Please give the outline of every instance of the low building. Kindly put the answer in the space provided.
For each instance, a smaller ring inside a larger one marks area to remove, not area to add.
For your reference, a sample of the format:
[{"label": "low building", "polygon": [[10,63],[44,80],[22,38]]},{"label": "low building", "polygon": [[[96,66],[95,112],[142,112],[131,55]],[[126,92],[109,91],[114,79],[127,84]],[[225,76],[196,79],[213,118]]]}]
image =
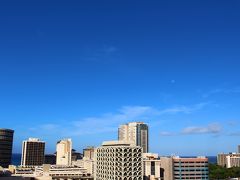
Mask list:
[{"label": "low building", "polygon": [[94,151],[95,151],[94,147],[90,146],[84,149],[83,150],[83,157],[90,159],[94,159]]},{"label": "low building", "polygon": [[240,157],[240,153],[235,153],[229,152],[231,153],[222,153],[218,154],[217,159],[217,163],[218,165],[223,167],[227,167],[227,156],[234,157]]},{"label": "low building", "polygon": [[9,170],[12,174],[12,176],[17,177],[23,177],[27,179],[28,178],[33,178],[35,177],[34,172],[35,174],[35,166],[30,166],[26,167],[28,166],[22,167],[24,166],[18,166],[10,165],[9,168]]},{"label": "low building", "polygon": [[88,174],[93,175],[94,175],[94,161],[93,159],[89,159],[84,157],[83,159],[75,161],[72,161],[72,165],[85,168],[86,169]]},{"label": "low building", "polygon": [[24,179],[28,179],[47,180],[57,179],[80,180],[86,179],[89,180],[93,180],[93,177],[89,174],[88,174],[86,169],[82,167],[72,166],[60,166],[47,164],[43,164],[43,166],[28,167],[24,167],[18,166],[19,167],[13,166],[11,168],[12,173],[12,177],[23,177]]},{"label": "low building", "polygon": [[240,157],[239,156],[229,155],[227,156],[226,157],[226,168],[239,167],[240,167]]},{"label": "low building", "polygon": [[143,179],[146,180],[162,180],[163,178],[163,168],[161,168],[161,161],[158,155],[159,154],[147,153],[143,153]]},{"label": "low building", "polygon": [[209,179],[208,174],[209,174],[208,169],[208,158],[204,157],[200,157],[184,158],[176,156],[172,157],[161,157],[161,166],[164,170],[164,180],[168,180],[191,179],[208,180]]},{"label": "low building", "polygon": [[38,177],[44,177],[48,178],[51,177],[51,179],[89,179],[89,180],[94,178],[89,174],[88,174],[86,169],[82,167],[72,166],[65,166],[53,165],[45,164],[42,166],[36,167],[35,172],[35,176]]}]

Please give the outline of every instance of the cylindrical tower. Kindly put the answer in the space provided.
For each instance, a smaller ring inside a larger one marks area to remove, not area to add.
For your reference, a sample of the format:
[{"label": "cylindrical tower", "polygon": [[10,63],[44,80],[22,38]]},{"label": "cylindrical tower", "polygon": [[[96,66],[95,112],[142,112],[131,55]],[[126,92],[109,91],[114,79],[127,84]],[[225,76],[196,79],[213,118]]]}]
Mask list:
[{"label": "cylindrical tower", "polygon": [[9,129],[4,129],[0,128],[0,166],[7,168],[11,163],[12,153],[13,137],[14,131]]}]

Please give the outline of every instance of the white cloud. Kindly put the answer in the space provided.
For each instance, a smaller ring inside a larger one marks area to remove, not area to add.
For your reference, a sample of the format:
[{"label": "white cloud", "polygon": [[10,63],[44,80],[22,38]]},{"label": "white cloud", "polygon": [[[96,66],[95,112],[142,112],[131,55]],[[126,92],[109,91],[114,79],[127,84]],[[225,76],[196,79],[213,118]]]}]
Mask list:
[{"label": "white cloud", "polygon": [[172,136],[176,135],[176,134],[172,132],[162,131],[161,133],[160,131],[160,136]]},{"label": "white cloud", "polygon": [[156,122],[156,118],[160,117],[162,115],[168,115],[180,113],[186,113],[184,114],[192,113],[205,107],[208,103],[200,103],[195,105],[187,106],[176,106],[172,108],[163,109],[159,109],[149,106],[124,106],[119,109],[116,113],[106,113],[101,115],[97,117],[88,117],[80,119],[76,121],[69,121],[62,124],[56,124],[52,123],[40,125],[37,129],[39,130],[51,132],[62,134],[66,136],[77,136],[87,134],[97,134],[115,132],[120,124],[123,124],[132,121],[143,121],[147,123],[150,122],[150,124]]},{"label": "white cloud", "polygon": [[40,128],[44,130],[51,131],[56,129],[60,126],[56,124],[43,124],[45,125],[41,125]]},{"label": "white cloud", "polygon": [[172,108],[170,108],[158,111],[159,114],[168,114],[183,113],[188,114],[201,109],[209,104],[209,102],[204,102],[206,103],[201,103],[190,106],[179,106]]},{"label": "white cloud", "polygon": [[[183,129],[179,132],[174,132],[164,131],[160,132],[160,136],[173,136],[186,135],[203,134],[211,134],[218,135],[222,130],[222,129],[221,125],[217,123],[212,123],[214,124],[210,124],[206,126],[190,126]],[[240,133],[239,134],[240,136]]]},{"label": "white cloud", "polygon": [[217,134],[221,132],[222,128],[220,125],[221,124],[215,123],[214,124],[210,124],[204,127],[205,126],[193,126],[187,127],[182,130],[181,134],[186,134],[184,135],[189,134]]},{"label": "white cloud", "polygon": [[240,87],[237,87],[229,89],[219,88],[211,90],[208,92],[203,94],[202,96],[205,98],[206,98],[212,95],[222,93],[228,94],[231,93],[240,93]]}]

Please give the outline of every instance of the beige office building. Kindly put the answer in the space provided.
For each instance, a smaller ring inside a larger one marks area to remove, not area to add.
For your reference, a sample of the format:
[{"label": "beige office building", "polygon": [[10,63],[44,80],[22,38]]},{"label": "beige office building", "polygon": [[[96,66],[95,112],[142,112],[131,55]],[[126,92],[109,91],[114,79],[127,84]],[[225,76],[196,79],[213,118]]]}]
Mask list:
[{"label": "beige office building", "polygon": [[240,167],[240,157],[236,156],[232,156],[228,155],[227,157],[226,155],[226,167],[229,168],[236,167]]},{"label": "beige office building", "polygon": [[22,152],[21,165],[24,166],[38,166],[43,164],[44,162],[45,143],[44,141],[40,141],[40,139],[36,138],[30,138],[27,140],[23,141],[22,146]]},{"label": "beige office building", "polygon": [[204,157],[188,158],[183,158],[175,156],[176,157],[161,157],[161,166],[164,170],[164,180],[180,180],[191,179],[206,180],[210,179],[208,177],[208,158]]},{"label": "beige office building", "polygon": [[83,159],[75,161],[72,161],[72,164],[73,166],[82,167],[86,169],[88,174],[92,175],[93,177],[94,173],[94,159],[91,159],[83,157]]},{"label": "beige office building", "polygon": [[83,150],[83,157],[89,159],[94,159],[94,151],[95,151],[94,147],[90,146],[92,147],[88,147],[84,149]]},{"label": "beige office building", "polygon": [[162,167],[161,169],[161,161],[158,155],[159,154],[149,153],[143,153],[143,179],[146,180],[163,180],[163,173],[164,171]]},{"label": "beige office building", "polygon": [[12,166],[11,165],[10,170],[12,173],[12,175],[10,179],[13,177],[17,178],[18,176],[21,180],[25,179],[29,179],[29,180],[33,179],[38,180],[84,180],[91,180],[94,178],[89,174],[88,174],[86,169],[82,167],[74,166],[61,166],[46,164],[41,165],[43,166],[29,167]]},{"label": "beige office building", "polygon": [[107,142],[103,142],[102,146],[95,149],[95,180],[142,180],[143,178],[143,173],[142,169],[143,165],[142,160],[142,148],[133,144],[127,143],[129,142],[119,141],[111,141]]},{"label": "beige office building", "polygon": [[71,165],[72,149],[72,143],[71,139],[63,139],[65,140],[61,140],[57,142],[56,151],[57,152],[56,159],[56,164],[59,165],[64,165],[68,166]]},{"label": "beige office building", "polygon": [[127,141],[131,143],[133,143],[137,146],[139,146],[143,148],[143,153],[147,153],[149,149],[148,146],[149,146],[148,139],[148,128],[147,124],[146,124],[142,122],[132,122],[127,124],[121,125],[120,126],[118,130],[118,140],[123,141]]},{"label": "beige office building", "polygon": [[223,167],[227,167],[227,156],[232,157],[240,157],[240,153],[220,153],[219,155],[218,153],[217,159],[217,163],[218,165]]}]

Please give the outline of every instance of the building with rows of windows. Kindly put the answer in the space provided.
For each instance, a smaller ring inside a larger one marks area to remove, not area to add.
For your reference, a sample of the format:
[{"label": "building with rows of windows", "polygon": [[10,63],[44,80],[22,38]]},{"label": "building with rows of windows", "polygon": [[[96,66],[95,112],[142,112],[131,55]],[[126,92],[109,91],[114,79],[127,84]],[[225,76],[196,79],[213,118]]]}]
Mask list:
[{"label": "building with rows of windows", "polygon": [[97,148],[96,147],[95,156],[95,180],[142,180],[143,176],[143,172],[142,167],[143,167],[142,154],[142,149],[141,147],[130,144],[123,141],[110,141],[108,142],[103,142],[102,146]]}]

